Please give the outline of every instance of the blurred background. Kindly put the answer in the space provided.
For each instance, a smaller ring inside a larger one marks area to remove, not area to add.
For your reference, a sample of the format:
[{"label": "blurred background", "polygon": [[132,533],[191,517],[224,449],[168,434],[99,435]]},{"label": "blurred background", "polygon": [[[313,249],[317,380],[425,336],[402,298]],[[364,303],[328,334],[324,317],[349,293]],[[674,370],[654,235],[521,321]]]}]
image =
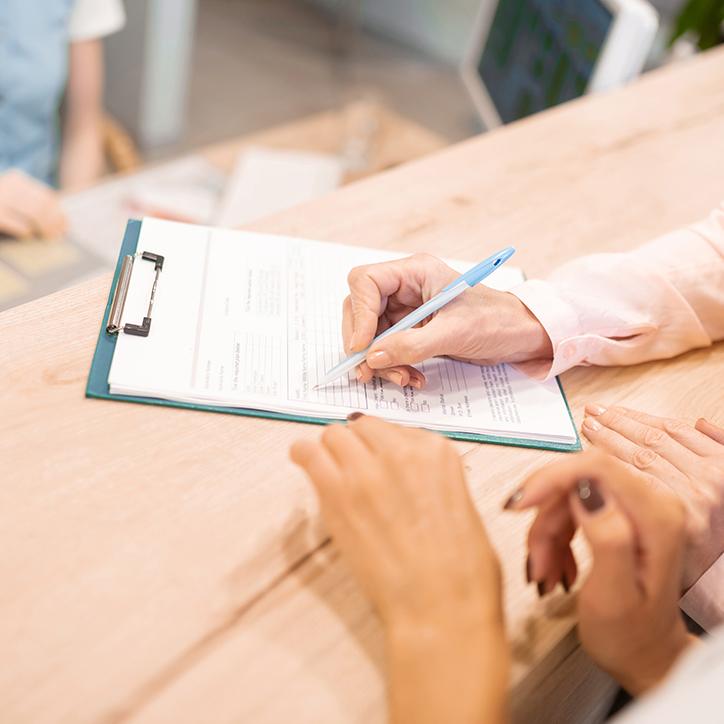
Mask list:
[{"label": "blurred background", "polygon": [[[481,3],[474,0],[125,0],[128,22],[123,31],[107,39],[107,106],[128,128],[144,152],[156,158],[340,106],[358,97],[372,97],[452,143],[484,130],[458,73]],[[646,67],[656,66],[667,58],[666,46],[685,4],[684,0],[653,0],[660,15],[660,33]]]},{"label": "blurred background", "polygon": [[[351,0],[122,0],[68,0],[67,6],[82,7],[89,19],[103,6],[116,8],[114,29],[93,41],[105,54],[104,106],[98,144],[104,160],[93,179],[74,186],[38,176],[37,182],[50,183],[54,216],[63,220],[63,234],[34,233],[12,236],[0,215],[0,311],[113,269],[128,217],[155,216],[183,222],[238,227],[332,191],[342,185],[426,155],[455,142],[586,94],[617,87],[662,64],[676,62],[724,41],[724,0]],[[18,177],[8,160],[18,145],[9,135],[0,146],[0,209],[13,196],[12,214],[26,215],[30,197],[41,197],[36,181]],[[9,74],[0,79],[0,111],[23,113],[23,87]],[[57,114],[58,125],[64,128],[69,111],[66,97]],[[27,15],[33,31],[47,20]],[[14,0],[8,7],[27,13],[22,0]],[[12,94],[20,99],[13,112]],[[6,59],[20,63],[22,54]]]}]

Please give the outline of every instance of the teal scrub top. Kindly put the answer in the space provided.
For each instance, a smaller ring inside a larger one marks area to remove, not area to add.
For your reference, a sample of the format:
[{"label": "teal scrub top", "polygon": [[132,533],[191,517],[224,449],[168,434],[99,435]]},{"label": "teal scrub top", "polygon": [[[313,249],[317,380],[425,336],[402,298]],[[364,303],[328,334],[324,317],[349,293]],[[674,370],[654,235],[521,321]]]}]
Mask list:
[{"label": "teal scrub top", "polygon": [[19,168],[41,181],[54,185],[56,180],[59,151],[59,111],[67,81],[69,45],[69,22],[75,0],[0,0],[0,172],[13,168]]}]

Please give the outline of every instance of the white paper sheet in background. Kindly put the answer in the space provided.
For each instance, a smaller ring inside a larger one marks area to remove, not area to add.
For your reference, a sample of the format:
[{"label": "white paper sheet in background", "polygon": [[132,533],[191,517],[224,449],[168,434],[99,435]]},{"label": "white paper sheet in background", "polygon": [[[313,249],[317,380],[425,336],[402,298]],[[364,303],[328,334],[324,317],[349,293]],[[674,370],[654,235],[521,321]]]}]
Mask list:
[{"label": "white paper sheet in background", "polygon": [[227,178],[220,170],[200,156],[191,156],[128,176],[121,176],[65,198],[63,206],[70,220],[69,238],[76,244],[90,251],[114,267],[118,256],[118,250],[129,218],[157,215],[195,223],[212,223]]},{"label": "white paper sheet in background", "polygon": [[215,225],[233,228],[326,194],[335,189],[342,183],[344,169],[341,157],[317,153],[269,149],[257,147],[246,150],[240,154],[227,184],[218,214],[213,221]]}]

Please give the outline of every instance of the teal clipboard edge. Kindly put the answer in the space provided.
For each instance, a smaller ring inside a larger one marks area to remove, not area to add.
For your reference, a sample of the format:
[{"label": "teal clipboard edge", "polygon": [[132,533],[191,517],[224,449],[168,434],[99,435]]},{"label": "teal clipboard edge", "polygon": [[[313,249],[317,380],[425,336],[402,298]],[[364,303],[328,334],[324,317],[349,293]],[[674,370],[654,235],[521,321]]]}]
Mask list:
[{"label": "teal clipboard edge", "polygon": [[[123,258],[136,252],[142,224],[140,220],[132,219],[128,221],[102,321],[99,335],[89,374],[85,397],[92,398],[222,413],[324,425],[340,421],[326,418],[311,417],[245,408],[214,406],[172,401],[158,398],[150,398],[109,394],[108,377],[118,335],[110,335],[105,331],[111,308],[113,293],[119,277]],[[583,449],[576,429],[576,442],[572,444],[539,441],[517,438],[461,432],[442,432],[445,436],[458,440],[566,452],[575,452]],[[560,380],[555,378],[565,402],[567,411],[575,430],[575,426],[568,402]]]}]

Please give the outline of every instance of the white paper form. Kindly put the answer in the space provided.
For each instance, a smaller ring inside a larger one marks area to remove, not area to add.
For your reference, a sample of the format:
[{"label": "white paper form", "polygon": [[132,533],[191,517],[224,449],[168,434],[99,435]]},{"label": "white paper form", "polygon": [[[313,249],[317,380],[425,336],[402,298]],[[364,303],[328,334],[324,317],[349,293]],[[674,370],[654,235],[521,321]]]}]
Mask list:
[{"label": "white paper form", "polygon": [[224,189],[225,175],[202,157],[193,155],[128,175],[113,177],[86,190],[67,196],[63,201],[63,208],[70,221],[69,238],[79,246],[92,252],[110,265],[114,265],[117,257],[118,239],[122,237],[129,218],[136,218],[144,214],[156,214],[198,223],[207,223],[211,221]]},{"label": "white paper form", "polygon": [[327,154],[254,147],[240,153],[228,182],[214,223],[226,227],[238,227],[260,218],[321,196],[335,189],[342,183],[344,172],[343,163],[340,157]]},{"label": "white paper form", "polygon": [[[340,419],[356,409],[397,421],[442,430],[462,430],[558,441],[575,441],[575,432],[556,381],[539,384],[506,365],[481,367],[447,359],[434,359],[420,365],[429,382],[423,391],[398,387],[378,379],[364,386],[351,377],[314,392],[316,381],[342,357],[341,324],[342,301],[348,292],[346,278],[351,267],[400,257],[394,253],[290,238],[190,226],[148,219],[143,222],[138,249],[163,254],[166,258],[158,287],[150,337],[119,336],[109,377],[112,393],[142,395],[204,404],[249,407],[313,417]],[[123,321],[139,323],[144,315],[153,275],[153,264],[137,260]],[[520,281],[520,274],[506,267],[497,272],[500,285]]]}]

